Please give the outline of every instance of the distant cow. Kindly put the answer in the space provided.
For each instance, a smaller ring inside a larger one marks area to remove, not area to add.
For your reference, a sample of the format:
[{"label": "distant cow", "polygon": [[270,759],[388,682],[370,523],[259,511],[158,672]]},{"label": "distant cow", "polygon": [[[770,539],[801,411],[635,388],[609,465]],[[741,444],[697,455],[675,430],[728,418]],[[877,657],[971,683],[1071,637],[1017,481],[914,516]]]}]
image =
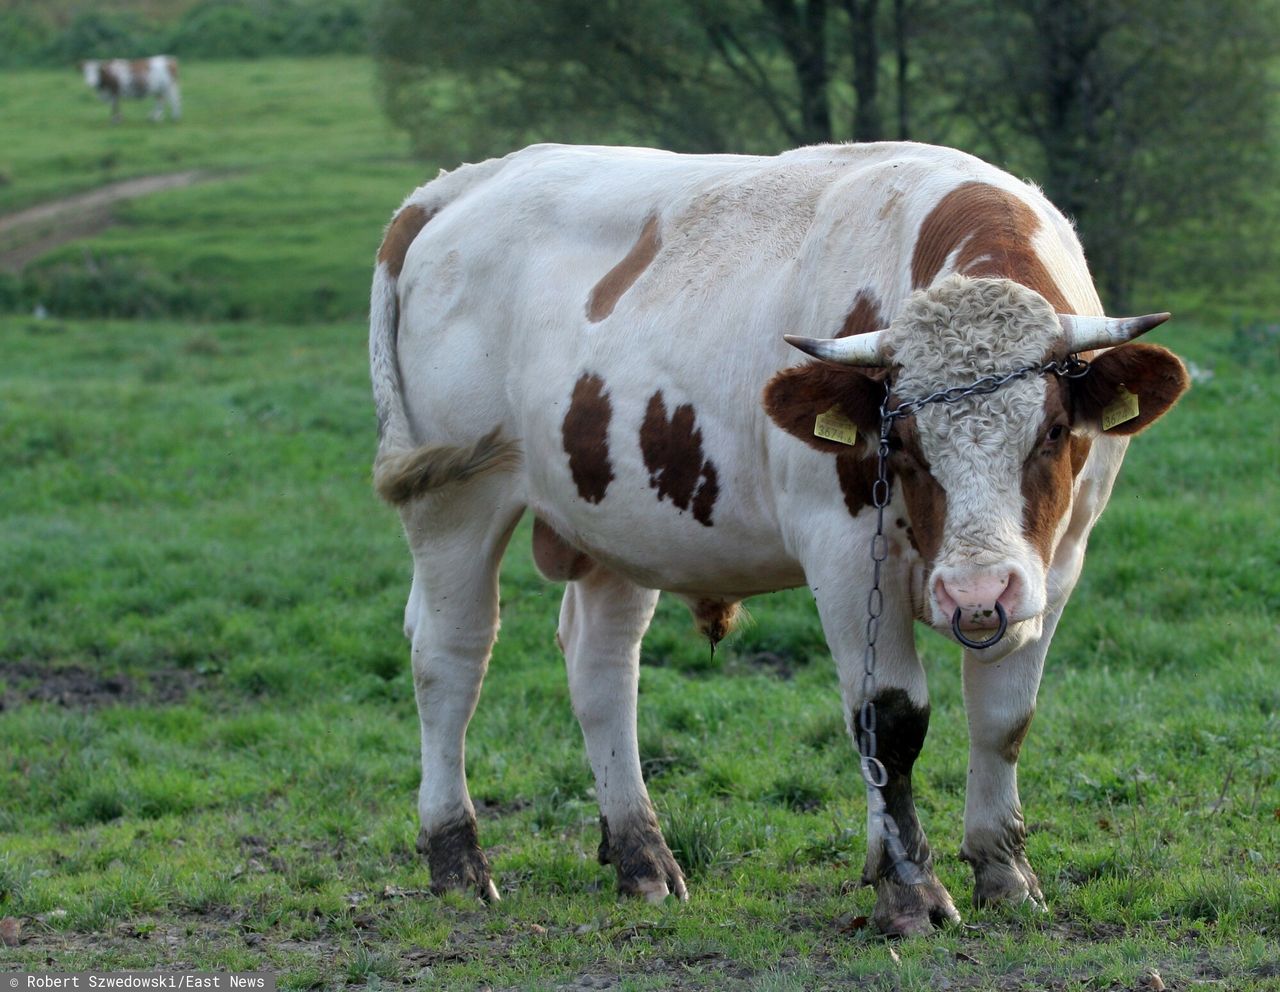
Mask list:
[{"label": "distant cow", "polygon": [[119,105],[121,98],[143,99],[149,96],[155,97],[156,103],[149,117],[156,122],[164,117],[164,105],[167,100],[171,119],[178,120],[181,113],[180,92],[178,82],[178,62],[174,57],[161,55],[138,60],[92,60],[79,63],[86,84],[97,91],[102,98],[112,104],[112,122],[121,121]]},{"label": "distant cow", "polygon": [[[1088,536],[1107,503],[1130,438],[1165,413],[1188,385],[1180,360],[1162,347],[1129,341],[1168,317],[1105,318],[1073,227],[1034,187],[957,150],[907,143],[816,145],[772,157],[674,154],[646,149],[539,146],[443,175],[412,193],[385,232],[373,280],[369,355],[381,436],[374,484],[399,509],[415,566],[405,617],[421,724],[420,840],[436,887],[496,896],[465,780],[464,739],[499,626],[499,561],[521,514],[533,513],[533,558],[544,575],[567,583],[557,629],[602,813],[601,860],[613,863],[621,891],[654,899],[686,895],[685,879],[663,838],[643,780],[635,733],[640,644],[662,589],[683,598],[713,643],[731,626],[742,597],[808,584],[837,668],[847,724],[877,747],[863,877],[877,892],[874,923],[887,934],[917,934],[958,915],[939,878],[913,802],[911,776],[930,721],[926,676],[912,639],[917,620],[964,644],[963,685],[970,735],[962,856],[973,867],[975,902],[1044,905],[1028,856],[1016,772],[1051,638],[1082,568]],[[877,484],[882,401],[892,413],[885,437],[887,485]],[[870,631],[878,631],[875,684],[863,680]]]}]

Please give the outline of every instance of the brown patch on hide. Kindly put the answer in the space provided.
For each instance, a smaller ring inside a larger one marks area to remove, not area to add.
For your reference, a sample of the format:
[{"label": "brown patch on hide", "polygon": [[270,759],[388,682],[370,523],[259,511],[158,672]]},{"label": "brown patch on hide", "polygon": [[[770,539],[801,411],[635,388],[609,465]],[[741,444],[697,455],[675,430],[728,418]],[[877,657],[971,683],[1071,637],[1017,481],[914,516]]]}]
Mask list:
[{"label": "brown patch on hide", "polygon": [[850,516],[856,516],[863,508],[873,505],[872,490],[878,474],[878,460],[874,455],[866,456],[860,446],[856,449],[848,449],[836,456],[836,471],[843,498]]},{"label": "brown patch on hide", "polygon": [[1008,764],[1016,764],[1019,758],[1021,747],[1030,729],[1034,714],[1033,709],[1021,723],[1012,729],[1001,746],[1000,755]]},{"label": "brown patch on hide", "polygon": [[486,473],[514,468],[520,461],[520,448],[516,441],[504,438],[498,426],[471,445],[425,445],[409,451],[390,452],[380,451],[374,463],[373,476],[375,490],[387,503],[399,505],[445,486],[466,481]]},{"label": "brown patch on hide", "polygon": [[177,59],[169,56],[166,60],[166,64],[170,77],[173,82],[177,82],[179,78],[179,67]]},{"label": "brown patch on hide", "polygon": [[561,582],[579,580],[592,569],[595,563],[591,557],[571,545],[553,528],[539,517],[535,516],[532,539],[533,557],[539,572],[548,580]]},{"label": "brown patch on hide", "polygon": [[1007,278],[1039,293],[1060,313],[1074,312],[1035,251],[1032,239],[1042,223],[1032,207],[1013,193],[985,183],[971,182],[960,185],[944,196],[922,223],[912,257],[912,283],[915,288],[926,288],[942,272],[952,254],[956,252],[953,271],[971,277]]},{"label": "brown patch on hide", "polygon": [[129,61],[129,71],[131,79],[131,87],[141,92],[145,90],[146,85],[149,80],[150,61],[147,59],[137,59]]},{"label": "brown patch on hide", "polygon": [[927,566],[932,567],[943,539],[947,505],[946,493],[928,469],[920,443],[914,415],[905,421],[896,421],[893,434],[902,444],[901,454],[890,459],[896,485],[900,484],[911,523],[907,530],[908,541]]},{"label": "brown patch on hide", "polygon": [[592,322],[600,322],[612,313],[618,301],[632,286],[657,255],[662,244],[658,228],[658,218],[654,215],[646,221],[636,242],[627,254],[599,280],[590,293],[587,305],[587,317]]},{"label": "brown patch on hide", "polygon": [[604,498],[609,484],[614,478],[608,451],[608,430],[612,413],[611,403],[602,378],[585,372],[576,382],[569,407],[562,424],[562,442],[564,450],[569,457],[569,468],[579,494],[587,502],[599,504]]},{"label": "brown patch on hide", "polygon": [[410,246],[422,229],[434,215],[434,211],[429,211],[420,205],[410,204],[399,211],[388,226],[377,254],[377,261],[386,265],[392,278],[398,278],[402,269],[405,257]]},{"label": "brown patch on hide", "polygon": [[[1021,487],[1023,499],[1023,532],[1028,543],[1035,548],[1046,565],[1052,560],[1059,523],[1070,507],[1074,480],[1073,463],[1076,451],[1070,432],[1070,416],[1065,404],[1066,392],[1059,379],[1049,377],[1046,381],[1044,412],[1040,437],[1023,468]],[[1060,437],[1051,440],[1047,433],[1056,426],[1060,428]]]},{"label": "brown patch on hide", "polygon": [[113,96],[118,96],[122,88],[122,82],[114,69],[108,64],[103,63],[99,65],[98,89]]},{"label": "brown patch on hide", "polygon": [[880,209],[877,217],[881,221],[887,220],[896,209],[903,196],[903,192],[900,188],[895,188],[890,191]]},{"label": "brown patch on hide", "polygon": [[719,493],[718,477],[714,462],[704,457],[701,430],[696,427],[695,413],[692,404],[683,404],[675,408],[669,419],[663,395],[660,390],[650,397],[639,435],[639,441],[645,465],[649,473],[649,486],[656,490],[659,501],[669,498],[676,508],[682,511],[692,508],[693,518],[705,526],[712,526],[712,512]]},{"label": "brown patch on hide", "polygon": [[1145,429],[1173,406],[1190,385],[1186,370],[1179,358],[1163,347],[1137,342],[1113,348],[1093,359],[1088,374],[1072,382],[1073,398],[1078,420],[1100,426],[1103,410],[1114,400],[1121,385],[1139,398],[1139,416],[1110,428],[1107,435],[1132,435]]},{"label": "brown patch on hide", "polygon": [[693,607],[695,622],[701,634],[709,640],[713,648],[735,628],[740,614],[740,603],[711,599],[704,599],[696,602]]},{"label": "brown patch on hide", "polygon": [[836,335],[837,338],[866,333],[881,329],[886,326],[880,313],[877,299],[871,291],[863,289],[857,295],[852,308],[846,317],[840,330]]},{"label": "brown patch on hide", "polygon": [[464,891],[476,893],[487,899],[490,895],[491,875],[487,859],[478,843],[478,832],[475,816],[465,815],[459,819],[440,828],[428,835],[420,833],[417,847],[427,857],[431,880],[431,891],[438,895],[450,891]]},{"label": "brown patch on hide", "polygon": [[1070,451],[1071,469],[1073,477],[1078,477],[1084,466],[1091,450],[1092,442],[1090,438],[1082,435],[1072,434],[1070,442]]},{"label": "brown patch on hide", "polygon": [[[814,362],[784,370],[773,377],[763,392],[762,401],[767,414],[779,427],[817,450],[839,455],[865,450],[861,446],[879,435],[879,408],[884,395],[884,371],[871,372]],[[816,417],[835,406],[859,429],[859,444],[855,448],[813,434]]]}]

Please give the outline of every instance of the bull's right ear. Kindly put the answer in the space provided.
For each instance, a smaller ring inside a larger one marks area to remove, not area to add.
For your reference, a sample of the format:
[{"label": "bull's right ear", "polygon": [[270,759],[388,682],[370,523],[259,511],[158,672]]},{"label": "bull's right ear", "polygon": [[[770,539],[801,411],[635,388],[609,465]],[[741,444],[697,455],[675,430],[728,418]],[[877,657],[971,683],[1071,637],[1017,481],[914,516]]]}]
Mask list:
[{"label": "bull's right ear", "polygon": [[818,450],[836,454],[849,452],[849,445],[815,435],[815,427],[819,417],[835,410],[858,428],[858,445],[870,446],[879,435],[880,405],[884,398],[884,378],[887,371],[834,366],[823,363],[812,363],[781,371],[769,382],[763,393],[763,405],[769,416],[779,427]]}]

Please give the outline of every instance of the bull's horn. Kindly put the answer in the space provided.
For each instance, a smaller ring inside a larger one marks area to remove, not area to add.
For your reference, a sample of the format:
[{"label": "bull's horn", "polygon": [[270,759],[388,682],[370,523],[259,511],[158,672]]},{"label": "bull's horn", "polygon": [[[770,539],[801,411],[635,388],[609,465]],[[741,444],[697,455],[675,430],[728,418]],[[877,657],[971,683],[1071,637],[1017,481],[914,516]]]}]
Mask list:
[{"label": "bull's horn", "polygon": [[1057,314],[1068,343],[1068,351],[1073,354],[1100,348],[1124,344],[1168,320],[1172,315],[1167,312],[1127,318],[1119,318]]},{"label": "bull's horn", "polygon": [[879,330],[846,337],[830,339],[818,339],[784,334],[786,342],[812,356],[832,363],[856,366],[882,367],[887,364],[880,350],[883,331]]}]

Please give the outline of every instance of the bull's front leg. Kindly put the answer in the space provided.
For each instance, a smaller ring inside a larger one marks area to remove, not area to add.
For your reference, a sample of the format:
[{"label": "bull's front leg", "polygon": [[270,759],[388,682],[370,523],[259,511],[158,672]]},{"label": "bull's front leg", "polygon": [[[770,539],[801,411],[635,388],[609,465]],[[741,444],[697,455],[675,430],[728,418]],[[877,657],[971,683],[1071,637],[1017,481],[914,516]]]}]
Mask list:
[{"label": "bull's front leg", "polygon": [[966,650],[963,668],[963,685],[970,740],[963,841],[960,856],[972,866],[975,875],[974,902],[976,906],[1028,904],[1043,911],[1045,905],[1039,882],[1027,859],[1025,849],[1026,832],[1017,785],[1017,764],[1021,747],[1032,720],[1045,657],[1061,611],[1061,606],[1046,615],[1042,637],[995,661],[984,661],[982,651]]},{"label": "bull's front leg", "polygon": [[[959,917],[949,893],[935,875],[931,851],[915,808],[912,790],[912,771],[927,733],[930,711],[925,673],[913,645],[913,615],[905,568],[886,567],[883,581],[884,607],[877,634],[874,702],[877,754],[889,777],[881,792],[886,814],[894,824],[906,854],[918,871],[918,882],[909,885],[898,877],[870,786],[868,791],[867,853],[861,881],[875,888],[876,900],[872,921],[880,932],[895,936],[920,935]],[[847,726],[856,743],[863,696],[867,617],[865,593],[871,582],[851,581],[846,562],[845,574],[826,583],[811,581],[826,635],[837,664]]]}]

